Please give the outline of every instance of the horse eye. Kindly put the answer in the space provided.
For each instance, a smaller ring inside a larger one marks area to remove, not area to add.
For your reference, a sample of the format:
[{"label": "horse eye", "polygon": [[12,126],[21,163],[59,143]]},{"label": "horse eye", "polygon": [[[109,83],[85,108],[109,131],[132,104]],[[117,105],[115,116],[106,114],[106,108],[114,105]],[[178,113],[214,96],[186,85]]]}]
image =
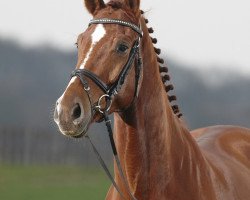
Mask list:
[{"label": "horse eye", "polygon": [[130,48],[124,44],[119,44],[117,48],[117,52],[120,53],[124,53]]}]

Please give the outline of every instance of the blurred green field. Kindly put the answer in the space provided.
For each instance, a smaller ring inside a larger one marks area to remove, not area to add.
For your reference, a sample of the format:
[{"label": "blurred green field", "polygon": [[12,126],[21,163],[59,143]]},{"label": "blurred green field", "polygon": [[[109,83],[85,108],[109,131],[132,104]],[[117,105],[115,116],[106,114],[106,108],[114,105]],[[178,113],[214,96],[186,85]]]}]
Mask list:
[{"label": "blurred green field", "polygon": [[110,185],[110,183],[103,172],[98,168],[75,167],[55,166],[5,166],[0,166],[0,200],[100,200],[105,199],[105,196]]}]

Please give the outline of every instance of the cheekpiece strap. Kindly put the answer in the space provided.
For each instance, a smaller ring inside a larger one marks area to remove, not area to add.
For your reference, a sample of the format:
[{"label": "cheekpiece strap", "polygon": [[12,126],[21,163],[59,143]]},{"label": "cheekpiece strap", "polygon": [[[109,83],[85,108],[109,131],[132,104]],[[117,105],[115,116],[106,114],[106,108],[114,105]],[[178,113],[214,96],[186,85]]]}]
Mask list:
[{"label": "cheekpiece strap", "polygon": [[124,26],[129,27],[139,34],[141,38],[143,35],[143,33],[139,26],[138,26],[134,24],[129,22],[116,19],[102,18],[100,19],[93,19],[89,22],[89,26],[93,24],[118,24]]}]

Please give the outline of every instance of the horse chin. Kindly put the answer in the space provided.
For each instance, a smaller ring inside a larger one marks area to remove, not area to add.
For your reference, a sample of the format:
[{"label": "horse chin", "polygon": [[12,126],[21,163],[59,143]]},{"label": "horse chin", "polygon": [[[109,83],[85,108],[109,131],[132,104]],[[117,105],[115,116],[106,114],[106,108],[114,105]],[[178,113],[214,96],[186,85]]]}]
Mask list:
[{"label": "horse chin", "polygon": [[80,131],[75,133],[71,135],[69,135],[70,137],[75,138],[77,139],[82,138],[87,135],[87,130],[82,130],[84,131]]},{"label": "horse chin", "polygon": [[83,129],[78,132],[79,133],[72,136],[70,137],[77,138],[75,139],[81,138],[87,135],[88,127],[87,125],[86,128]]},{"label": "horse chin", "polygon": [[81,138],[87,135],[88,127],[89,129],[89,124],[82,124],[80,127],[74,130],[66,130],[62,129],[59,125],[59,129],[62,134],[68,137],[77,138]]}]

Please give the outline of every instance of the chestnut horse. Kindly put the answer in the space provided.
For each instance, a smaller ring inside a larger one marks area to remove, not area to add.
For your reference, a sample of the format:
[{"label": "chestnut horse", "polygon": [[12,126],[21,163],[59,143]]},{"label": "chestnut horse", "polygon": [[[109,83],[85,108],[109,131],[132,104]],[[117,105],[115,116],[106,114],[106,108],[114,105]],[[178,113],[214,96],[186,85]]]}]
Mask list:
[{"label": "chestnut horse", "polygon": [[[78,61],[76,69],[88,71],[93,75],[77,76],[76,71],[62,96],[58,99],[55,110],[54,118],[61,132],[65,135],[77,138],[84,136],[90,124],[102,120],[103,116],[100,112],[92,112],[99,99],[99,109],[104,107],[108,114],[114,113],[115,142],[123,171],[126,177],[130,190],[137,200],[210,200],[221,199],[225,200],[238,199],[245,200],[250,199],[250,130],[245,128],[230,126],[216,126],[203,128],[189,132],[180,119],[181,115],[177,106],[172,106],[171,102],[176,100],[175,96],[170,96],[165,92],[173,89],[172,85],[168,85],[169,76],[167,74],[167,68],[160,66],[164,61],[158,57],[160,50],[154,47],[155,40],[149,35],[153,30],[146,25],[148,21],[140,10],[140,0],[115,0],[105,4],[102,0],[85,0],[85,4],[88,10],[93,16],[94,20],[103,19],[113,19],[117,23],[91,23],[85,32],[79,35],[77,42],[78,46]],[[106,94],[102,88],[96,82],[95,78],[109,86],[117,82],[121,72],[131,56],[131,52],[136,41],[138,41],[139,50],[133,58],[125,77],[124,82],[112,97]],[[115,181],[127,200],[131,198],[121,177],[116,164],[114,167]],[[107,200],[118,200],[123,199],[112,185],[106,197]],[[139,76],[135,69],[140,56],[143,63]],[[110,103],[107,107],[105,100],[107,96]],[[141,36],[139,28],[143,31]]]}]

